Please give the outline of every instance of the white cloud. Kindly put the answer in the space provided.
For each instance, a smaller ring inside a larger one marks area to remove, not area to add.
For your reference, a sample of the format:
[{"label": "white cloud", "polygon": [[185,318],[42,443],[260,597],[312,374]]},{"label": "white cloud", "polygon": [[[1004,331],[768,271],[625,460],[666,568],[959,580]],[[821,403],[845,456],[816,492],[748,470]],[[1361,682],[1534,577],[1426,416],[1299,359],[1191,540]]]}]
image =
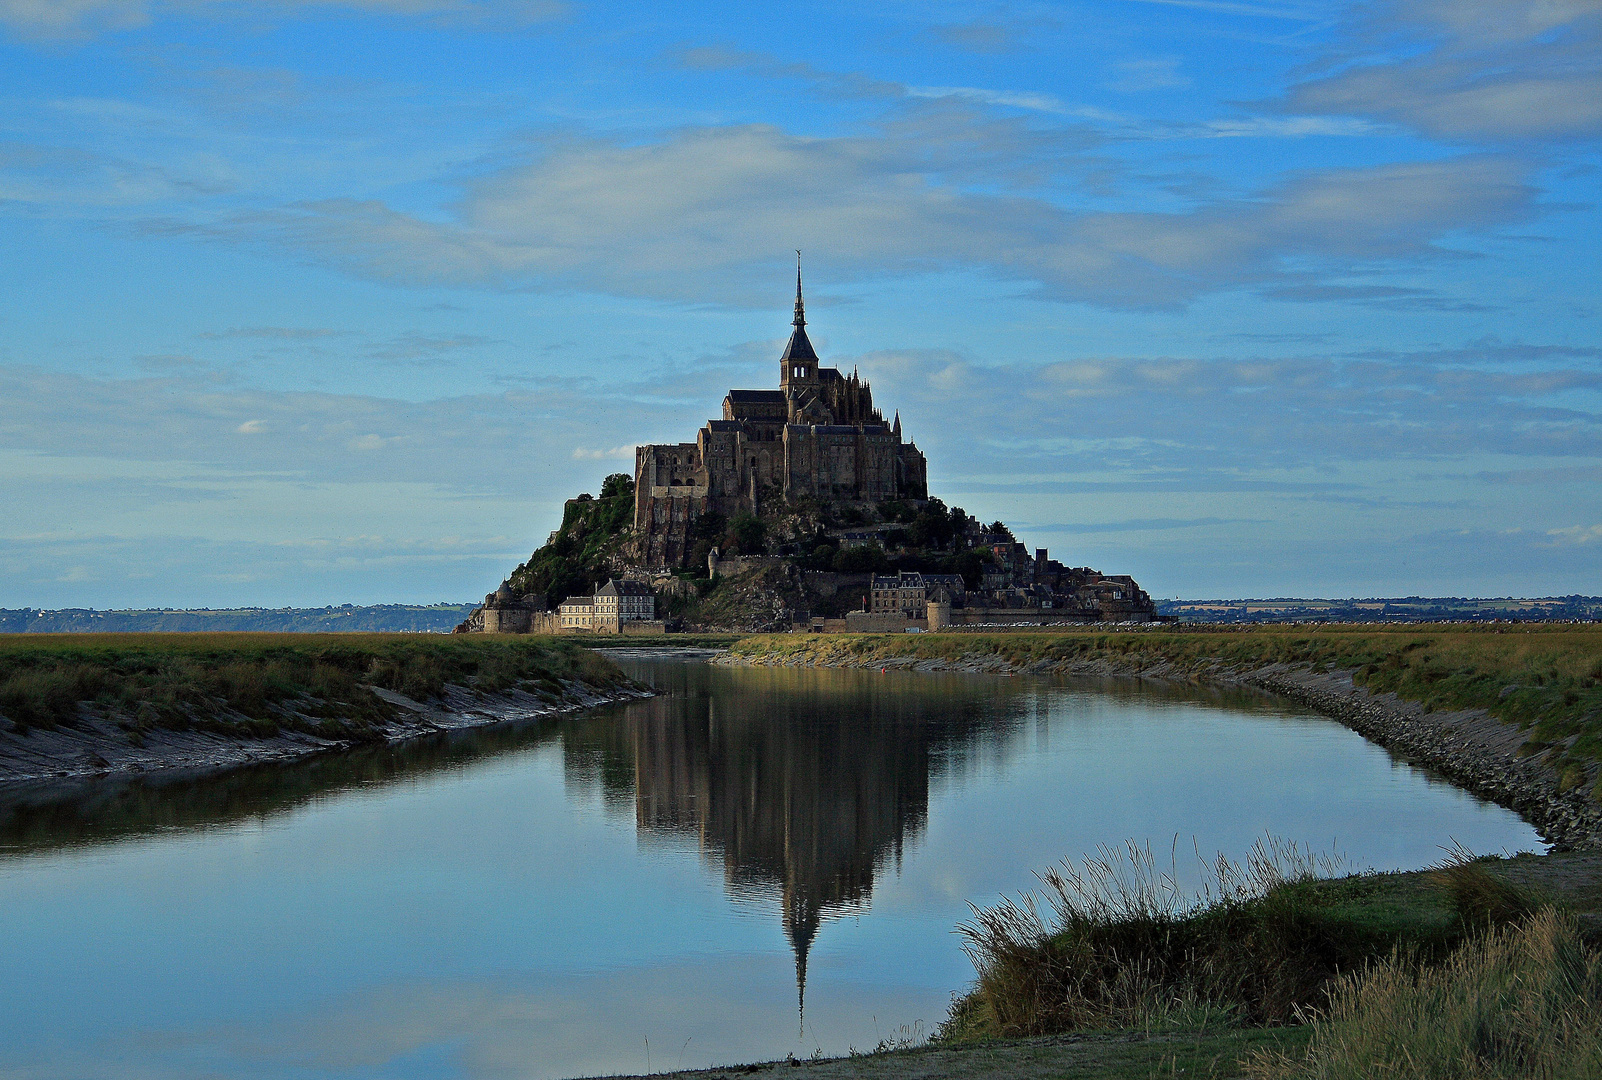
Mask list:
[{"label": "white cloud", "polygon": [[[0,366],[0,489],[10,513],[0,532],[0,586],[20,604],[324,602],[328,599],[420,599],[482,595],[553,526],[562,501],[629,466],[633,440],[681,442],[713,414],[730,379],[725,357],[600,380],[529,380],[509,392],[414,402],[359,395],[271,392],[213,382],[204,371],[109,381]],[[1042,522],[1269,520],[1287,552],[1350,520],[1470,524],[1525,525],[1564,574],[1563,552],[1593,552],[1599,531],[1571,524],[1598,511],[1595,478],[1602,466],[1602,355],[1595,348],[1487,343],[1431,352],[1203,358],[1075,355],[1071,345],[1040,363],[988,367],[951,352],[872,353],[850,358],[930,457],[934,491],[988,518]],[[1139,536],[1176,538],[1164,564],[1194,577],[1212,556],[1235,558],[1247,532],[1218,525],[1205,553],[1182,547],[1186,529],[1148,527]],[[1126,534],[1075,531],[1082,557]],[[94,579],[75,584],[58,580],[75,567],[93,567]],[[1375,538],[1355,531],[1341,560]],[[92,528],[83,524],[82,507],[95,506]]]},{"label": "white cloud", "polygon": [[[1592,0],[1400,0],[1368,9],[1352,30],[1351,46],[1332,59],[1338,70],[1292,88],[1284,105],[1295,112],[1362,116],[1403,124],[1440,139],[1476,141],[1585,138],[1602,134],[1602,5]],[[1378,45],[1381,41],[1393,47],[1389,54]]]},{"label": "white cloud", "polygon": [[1108,85],[1113,90],[1125,93],[1137,93],[1157,90],[1182,88],[1190,86],[1191,80],[1180,72],[1180,59],[1176,57],[1158,57],[1123,61],[1113,65],[1118,74]]},{"label": "white cloud", "polygon": [[537,158],[485,179],[470,189],[455,220],[427,221],[375,201],[329,200],[237,217],[218,231],[229,238],[259,237],[313,252],[366,276],[409,283],[531,284],[694,301],[756,301],[749,288],[781,253],[797,247],[820,252],[826,273],[836,281],[964,266],[1037,286],[1042,296],[1129,308],[1174,308],[1208,292],[1250,284],[1306,282],[1307,267],[1345,273],[1380,261],[1436,257],[1438,240],[1452,232],[1490,229],[1528,217],[1535,195],[1515,161],[1486,156],[1303,173],[1248,198],[1202,203],[1189,212],[1074,212],[1046,199],[994,191],[977,189],[964,173],[978,156],[1011,156],[1018,131],[944,114],[874,136],[808,138],[763,125],[685,129],[657,142],[625,145],[597,140],[551,142]]},{"label": "white cloud", "polygon": [[551,20],[564,14],[567,6],[559,0],[21,0],[19,0],[0,0],[0,24],[9,25],[13,31],[27,37],[72,37],[145,25],[157,17],[181,15],[230,15],[247,12],[257,16],[288,17],[320,9],[335,9],[374,14],[427,17],[441,22],[483,27],[513,27]]},{"label": "white cloud", "polygon": [[1563,545],[1585,545],[1602,542],[1602,524],[1587,526],[1573,526],[1548,530],[1547,535],[1551,536],[1556,543]]},{"label": "white cloud", "polygon": [[1212,138],[1294,138],[1317,137],[1352,137],[1374,134],[1376,126],[1359,118],[1316,116],[1291,116],[1287,117],[1253,117],[1211,120],[1196,124],[1177,126],[1171,129],[1174,136]]},{"label": "white cloud", "polygon": [[953,86],[907,86],[903,90],[908,97],[920,99],[938,99],[951,98],[971,101],[990,106],[998,106],[1117,123],[1127,123],[1127,118],[1107,111],[1084,106],[1070,105],[1055,96],[1037,92],[996,90],[981,88]]}]

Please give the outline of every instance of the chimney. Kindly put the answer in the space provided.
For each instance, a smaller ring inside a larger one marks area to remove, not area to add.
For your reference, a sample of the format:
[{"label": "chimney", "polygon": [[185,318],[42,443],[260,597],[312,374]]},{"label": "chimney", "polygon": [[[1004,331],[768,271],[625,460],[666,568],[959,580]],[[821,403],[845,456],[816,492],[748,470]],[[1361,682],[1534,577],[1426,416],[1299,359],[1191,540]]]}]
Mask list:
[{"label": "chimney", "polygon": [[1044,548],[1036,549],[1036,561],[1037,565],[1043,568],[1048,559],[1048,550]]}]

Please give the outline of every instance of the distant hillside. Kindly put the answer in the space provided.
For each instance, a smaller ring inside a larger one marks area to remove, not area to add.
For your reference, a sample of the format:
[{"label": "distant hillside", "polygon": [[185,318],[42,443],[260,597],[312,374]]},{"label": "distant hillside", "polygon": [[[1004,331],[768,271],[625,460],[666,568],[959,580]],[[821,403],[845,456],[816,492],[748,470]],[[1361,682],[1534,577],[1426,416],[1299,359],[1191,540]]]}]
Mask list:
[{"label": "distant hillside", "polygon": [[33,609],[0,609],[0,633],[118,632],[213,632],[236,631],[298,632],[414,632],[447,633],[473,610],[473,604],[399,605],[347,606],[267,609],[260,608],[175,610],[165,609],[98,611],[90,609],[37,610]]},{"label": "distant hillside", "polygon": [[1362,622],[1536,620],[1602,620],[1602,597],[1576,595],[1560,597],[1528,598],[1431,598],[1414,596],[1398,598],[1308,599],[1284,598],[1218,600],[1170,600],[1157,602],[1157,612],[1188,622],[1235,623],[1302,621]]}]

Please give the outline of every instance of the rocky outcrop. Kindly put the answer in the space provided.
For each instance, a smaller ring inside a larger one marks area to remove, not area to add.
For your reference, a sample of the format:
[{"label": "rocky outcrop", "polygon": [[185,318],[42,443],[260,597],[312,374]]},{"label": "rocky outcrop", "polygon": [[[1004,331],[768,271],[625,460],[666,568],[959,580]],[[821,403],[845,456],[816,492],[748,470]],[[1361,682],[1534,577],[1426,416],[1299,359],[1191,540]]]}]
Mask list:
[{"label": "rocky outcrop", "polygon": [[1557,850],[1602,849],[1602,808],[1580,788],[1561,791],[1558,773],[1539,756],[1520,756],[1526,737],[1520,729],[1479,710],[1457,712],[1431,711],[1391,694],[1373,694],[1353,683],[1350,672],[1315,673],[1306,669],[1283,668],[1246,672],[1241,681],[1275,692],[1337,720],[1411,764],[1424,766],[1483,798],[1519,813]]}]

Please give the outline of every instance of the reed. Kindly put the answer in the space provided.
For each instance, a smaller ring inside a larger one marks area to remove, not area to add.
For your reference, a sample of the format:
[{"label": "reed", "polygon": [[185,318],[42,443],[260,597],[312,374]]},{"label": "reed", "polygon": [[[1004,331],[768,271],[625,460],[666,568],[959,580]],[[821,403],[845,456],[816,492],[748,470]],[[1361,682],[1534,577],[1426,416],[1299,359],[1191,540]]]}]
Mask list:
[{"label": "reed", "polygon": [[1441,965],[1420,965],[1401,952],[1336,980],[1327,1009],[1316,1019],[1306,1054],[1260,1051],[1246,1059],[1247,1073],[1256,1080],[1367,1080],[1390,1077],[1438,1080],[1577,1080],[1602,1076],[1602,956],[1585,942],[1574,917],[1545,907],[1522,921],[1471,940]]},{"label": "reed", "polygon": [[1295,1024],[1324,1004],[1336,979],[1404,947],[1416,963],[1439,959],[1476,929],[1527,916],[1534,903],[1459,852],[1422,892],[1403,875],[1364,874],[1332,879],[1339,863],[1273,840],[1264,840],[1240,864],[1221,857],[1206,863],[1199,887],[1186,892],[1172,870],[1163,871],[1147,846],[1104,847],[1077,863],[1067,861],[1039,875],[1043,890],[980,909],[958,927],[977,975],[973,990],[956,1002],[938,1037],[951,1043],[983,1038],[1035,1036],[1091,1029],[1201,1028]]}]

